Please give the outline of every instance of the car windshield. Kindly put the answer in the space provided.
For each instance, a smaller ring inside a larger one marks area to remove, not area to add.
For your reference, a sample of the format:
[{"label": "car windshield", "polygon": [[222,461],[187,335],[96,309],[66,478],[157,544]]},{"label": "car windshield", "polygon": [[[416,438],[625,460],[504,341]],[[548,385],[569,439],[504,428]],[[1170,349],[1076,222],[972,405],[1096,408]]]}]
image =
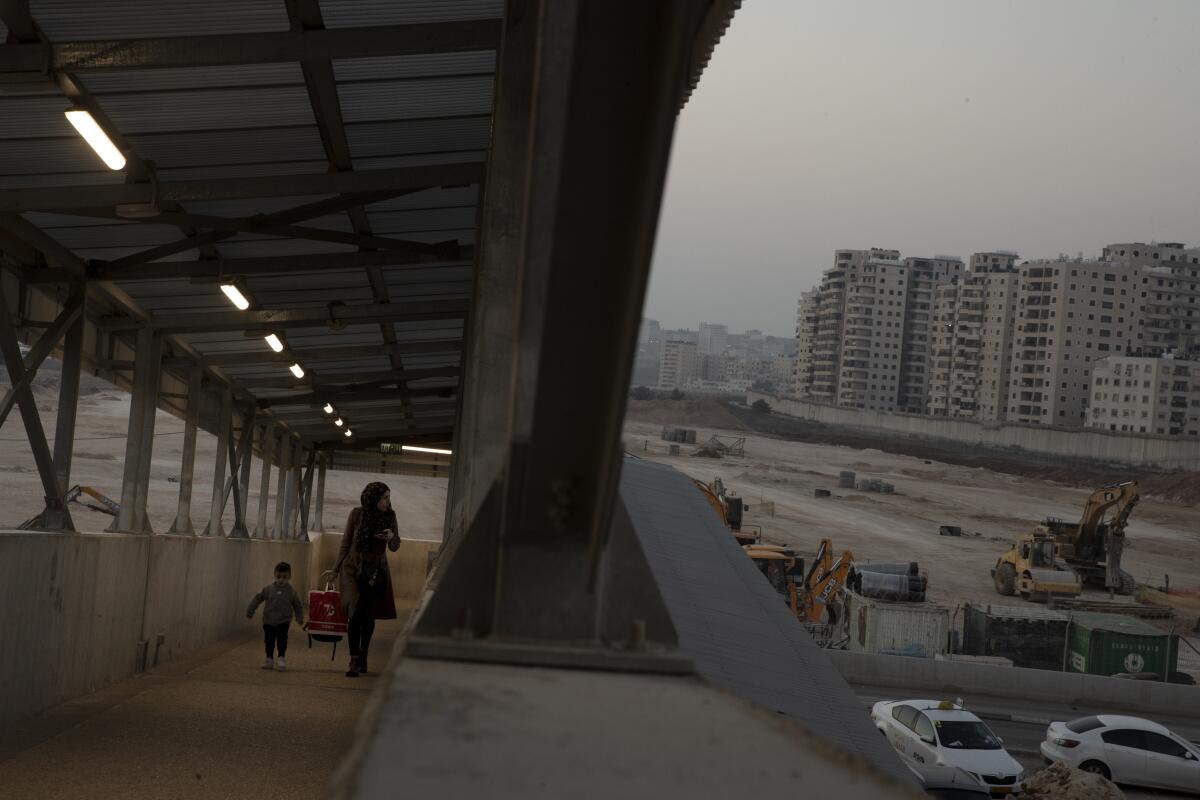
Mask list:
[{"label": "car windshield", "polygon": [[1102,727],[1103,723],[1095,716],[1077,719],[1066,724],[1067,729],[1075,733],[1084,733]]},{"label": "car windshield", "polygon": [[936,721],[935,725],[941,745],[950,749],[993,750],[1000,749],[1000,743],[988,727],[981,722],[975,721]]}]

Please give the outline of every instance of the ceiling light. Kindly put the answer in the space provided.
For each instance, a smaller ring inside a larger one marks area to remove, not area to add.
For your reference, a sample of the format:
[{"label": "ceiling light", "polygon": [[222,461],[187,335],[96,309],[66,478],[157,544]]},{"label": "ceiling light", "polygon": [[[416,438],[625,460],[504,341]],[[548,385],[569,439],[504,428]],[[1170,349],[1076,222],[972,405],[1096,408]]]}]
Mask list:
[{"label": "ceiling light", "polygon": [[66,109],[65,114],[70,123],[111,170],[120,170],[126,165],[126,159],[87,109]]},{"label": "ceiling light", "polygon": [[247,310],[251,304],[236,284],[230,283],[223,283],[220,288],[230,301],[240,310]]},{"label": "ceiling light", "polygon": [[284,348],[283,342],[278,335],[274,333],[271,333],[264,337],[265,340],[272,350],[277,353],[281,352]]},{"label": "ceiling light", "polygon": [[339,418],[335,419],[334,422],[335,426],[339,427],[343,427],[344,423],[343,419],[339,417]]},{"label": "ceiling light", "polygon": [[416,452],[431,453],[435,454],[452,455],[452,451],[447,449],[430,448],[415,446],[403,445],[401,450]]},{"label": "ceiling light", "polygon": [[334,407],[330,403],[326,403],[323,408],[324,412],[327,414],[334,414]]},{"label": "ceiling light", "polygon": [[352,436],[352,432],[348,427],[344,432],[344,436],[346,437],[350,437]]},{"label": "ceiling light", "polygon": [[293,375],[297,378],[303,378],[305,374],[304,370],[299,363],[293,363],[289,368]]}]

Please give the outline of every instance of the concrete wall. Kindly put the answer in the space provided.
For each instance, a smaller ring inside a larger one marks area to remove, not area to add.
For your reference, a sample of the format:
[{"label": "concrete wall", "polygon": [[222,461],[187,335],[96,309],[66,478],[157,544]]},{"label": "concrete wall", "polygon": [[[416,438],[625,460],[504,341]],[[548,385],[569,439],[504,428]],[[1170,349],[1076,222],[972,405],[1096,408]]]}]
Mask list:
[{"label": "concrete wall", "polygon": [[[282,560],[293,565],[293,583],[302,596],[307,593],[310,545],[305,543],[222,539],[171,535],[61,534],[0,531],[0,725],[25,717],[133,674],[138,668],[138,641],[149,641],[147,660],[151,665],[204,646],[258,623],[249,623],[243,614],[251,596],[273,579],[273,565]],[[159,632],[165,637],[161,645],[155,644]]]},{"label": "concrete wall", "polygon": [[746,397],[749,405],[760,399],[767,401],[774,412],[829,425],[910,438],[925,439],[1002,450],[1015,450],[1053,460],[1076,462],[1086,461],[1165,469],[1200,470],[1200,441],[1176,437],[1139,435],[1091,430],[1063,430],[1045,426],[1008,423],[982,423],[970,420],[861,410],[778,397],[752,392]]},{"label": "concrete wall", "polygon": [[1200,714],[1200,687],[1013,667],[890,656],[831,650],[827,654],[844,679],[852,685],[892,687],[934,691],[941,695],[960,693],[976,693],[1001,698],[1096,706],[1136,713],[1140,716]]}]

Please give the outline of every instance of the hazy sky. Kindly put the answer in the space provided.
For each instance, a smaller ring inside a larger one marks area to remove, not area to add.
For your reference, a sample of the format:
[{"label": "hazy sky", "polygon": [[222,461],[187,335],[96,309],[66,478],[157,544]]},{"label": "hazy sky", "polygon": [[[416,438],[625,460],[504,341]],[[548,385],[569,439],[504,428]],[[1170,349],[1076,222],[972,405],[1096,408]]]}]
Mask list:
[{"label": "hazy sky", "polygon": [[700,321],[727,323],[734,332],[756,327],[774,335],[793,335],[796,299],[832,261],[835,248],[889,247],[915,256],[1010,248],[1026,258],[1098,253],[1106,242],[1161,240],[1200,244],[1200,0],[745,0],[679,120],[645,314],[670,327],[696,327]]}]

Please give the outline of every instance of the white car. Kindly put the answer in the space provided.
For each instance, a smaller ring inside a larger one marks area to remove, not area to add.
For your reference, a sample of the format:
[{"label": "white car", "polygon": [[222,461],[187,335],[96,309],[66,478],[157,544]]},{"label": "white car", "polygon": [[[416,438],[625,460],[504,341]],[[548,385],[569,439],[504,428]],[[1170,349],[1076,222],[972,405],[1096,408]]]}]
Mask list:
[{"label": "white car", "polygon": [[1024,771],[1018,762],[1004,750],[1001,740],[978,717],[950,701],[919,700],[880,701],[872,707],[871,716],[876,726],[903,757],[916,764],[960,767],[984,783],[993,797],[1003,797],[1010,793],[1019,793]]},{"label": "white car", "polygon": [[1100,774],[1114,782],[1200,793],[1200,747],[1175,734],[1160,724],[1144,719],[1126,716],[1099,715],[1066,722],[1052,722],[1040,747],[1043,758],[1049,762],[1061,762],[1073,767]]}]

